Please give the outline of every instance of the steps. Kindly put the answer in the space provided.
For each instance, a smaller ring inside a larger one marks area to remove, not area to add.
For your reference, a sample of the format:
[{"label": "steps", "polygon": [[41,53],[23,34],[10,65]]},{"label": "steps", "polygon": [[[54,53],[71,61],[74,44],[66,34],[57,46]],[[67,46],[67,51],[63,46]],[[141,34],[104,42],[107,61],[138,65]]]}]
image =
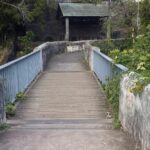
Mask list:
[{"label": "steps", "polygon": [[13,129],[41,129],[48,130],[46,129],[53,130],[57,129],[62,130],[70,130],[68,129],[75,130],[107,130],[111,130],[113,129],[112,124],[112,119],[101,120],[91,119],[76,119],[64,120],[60,119],[56,120],[56,119],[54,120],[21,120],[10,120],[9,119],[8,124],[10,124]]}]

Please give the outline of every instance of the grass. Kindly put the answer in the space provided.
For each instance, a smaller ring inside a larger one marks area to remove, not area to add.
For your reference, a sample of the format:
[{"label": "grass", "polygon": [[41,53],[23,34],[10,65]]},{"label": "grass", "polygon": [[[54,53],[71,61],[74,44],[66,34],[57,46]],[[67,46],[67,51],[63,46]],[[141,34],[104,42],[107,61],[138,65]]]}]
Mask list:
[{"label": "grass", "polygon": [[0,123],[0,131],[2,131],[8,129],[10,126],[6,123]]}]

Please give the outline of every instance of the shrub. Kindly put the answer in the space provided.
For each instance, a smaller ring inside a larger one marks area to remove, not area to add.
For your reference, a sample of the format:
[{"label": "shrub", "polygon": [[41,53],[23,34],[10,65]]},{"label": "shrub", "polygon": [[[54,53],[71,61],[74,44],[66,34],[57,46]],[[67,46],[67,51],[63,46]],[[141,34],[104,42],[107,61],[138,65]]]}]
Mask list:
[{"label": "shrub", "polygon": [[113,124],[114,128],[120,128],[121,125],[119,119],[118,120],[119,108],[119,100],[120,82],[122,75],[120,74],[114,77],[110,80],[109,80],[107,85],[104,87],[108,102],[109,105],[112,111],[113,115]]},{"label": "shrub", "polygon": [[6,117],[10,117],[15,116],[16,111],[16,107],[14,103],[7,103],[5,106]]},{"label": "shrub", "polygon": [[32,31],[28,31],[27,33],[26,31],[26,35],[21,37],[19,37],[19,41],[21,46],[22,51],[19,51],[21,52],[17,55],[21,56],[29,53],[32,52],[32,42],[34,35]]},{"label": "shrub", "polygon": [[16,96],[16,101],[23,101],[26,97],[24,92],[19,92]]},{"label": "shrub", "polygon": [[[150,38],[150,25],[149,25],[146,30],[146,33],[143,35],[138,36],[132,49],[126,49],[122,51],[121,51],[118,49],[112,50],[109,54],[109,56],[113,59],[115,63],[119,63],[124,65],[129,68],[129,70],[139,73],[144,79],[145,84],[150,82],[150,48],[150,42],[149,44]],[[139,86],[138,88],[140,88]]]},{"label": "shrub", "polygon": [[115,44],[114,46],[113,42],[105,40],[103,41],[104,40],[100,41],[97,41],[93,43],[93,45],[100,48],[100,51],[107,55],[108,55],[108,54],[111,50],[115,49]]},{"label": "shrub", "polygon": [[122,39],[118,40],[110,40],[112,41],[105,40],[97,41],[93,43],[93,45],[100,48],[101,52],[102,52],[107,55],[111,52],[109,51],[113,51],[111,50],[117,49],[121,51],[125,49],[131,48],[133,47],[132,40],[133,39]]},{"label": "shrub", "polygon": [[9,128],[9,125],[5,123],[1,123],[0,126],[0,131],[3,130],[5,130]]}]

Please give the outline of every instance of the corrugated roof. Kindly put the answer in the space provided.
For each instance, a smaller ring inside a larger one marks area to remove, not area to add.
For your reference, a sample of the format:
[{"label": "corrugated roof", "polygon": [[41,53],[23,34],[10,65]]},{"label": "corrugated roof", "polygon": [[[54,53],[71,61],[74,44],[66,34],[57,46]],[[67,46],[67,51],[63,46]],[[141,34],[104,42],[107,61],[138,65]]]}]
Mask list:
[{"label": "corrugated roof", "polygon": [[60,8],[63,16],[66,17],[74,17],[72,16],[77,17],[104,17],[108,16],[108,5],[104,4],[97,5],[93,4],[85,3],[59,3]]}]

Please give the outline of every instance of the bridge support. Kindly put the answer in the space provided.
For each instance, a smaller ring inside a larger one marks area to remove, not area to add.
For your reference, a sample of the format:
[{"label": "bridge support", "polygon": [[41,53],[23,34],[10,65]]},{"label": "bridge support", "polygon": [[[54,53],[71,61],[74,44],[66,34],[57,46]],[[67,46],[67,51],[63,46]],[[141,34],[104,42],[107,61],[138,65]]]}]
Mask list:
[{"label": "bridge support", "polygon": [[65,18],[65,29],[66,27],[65,40],[68,41],[69,41],[69,18]]}]

